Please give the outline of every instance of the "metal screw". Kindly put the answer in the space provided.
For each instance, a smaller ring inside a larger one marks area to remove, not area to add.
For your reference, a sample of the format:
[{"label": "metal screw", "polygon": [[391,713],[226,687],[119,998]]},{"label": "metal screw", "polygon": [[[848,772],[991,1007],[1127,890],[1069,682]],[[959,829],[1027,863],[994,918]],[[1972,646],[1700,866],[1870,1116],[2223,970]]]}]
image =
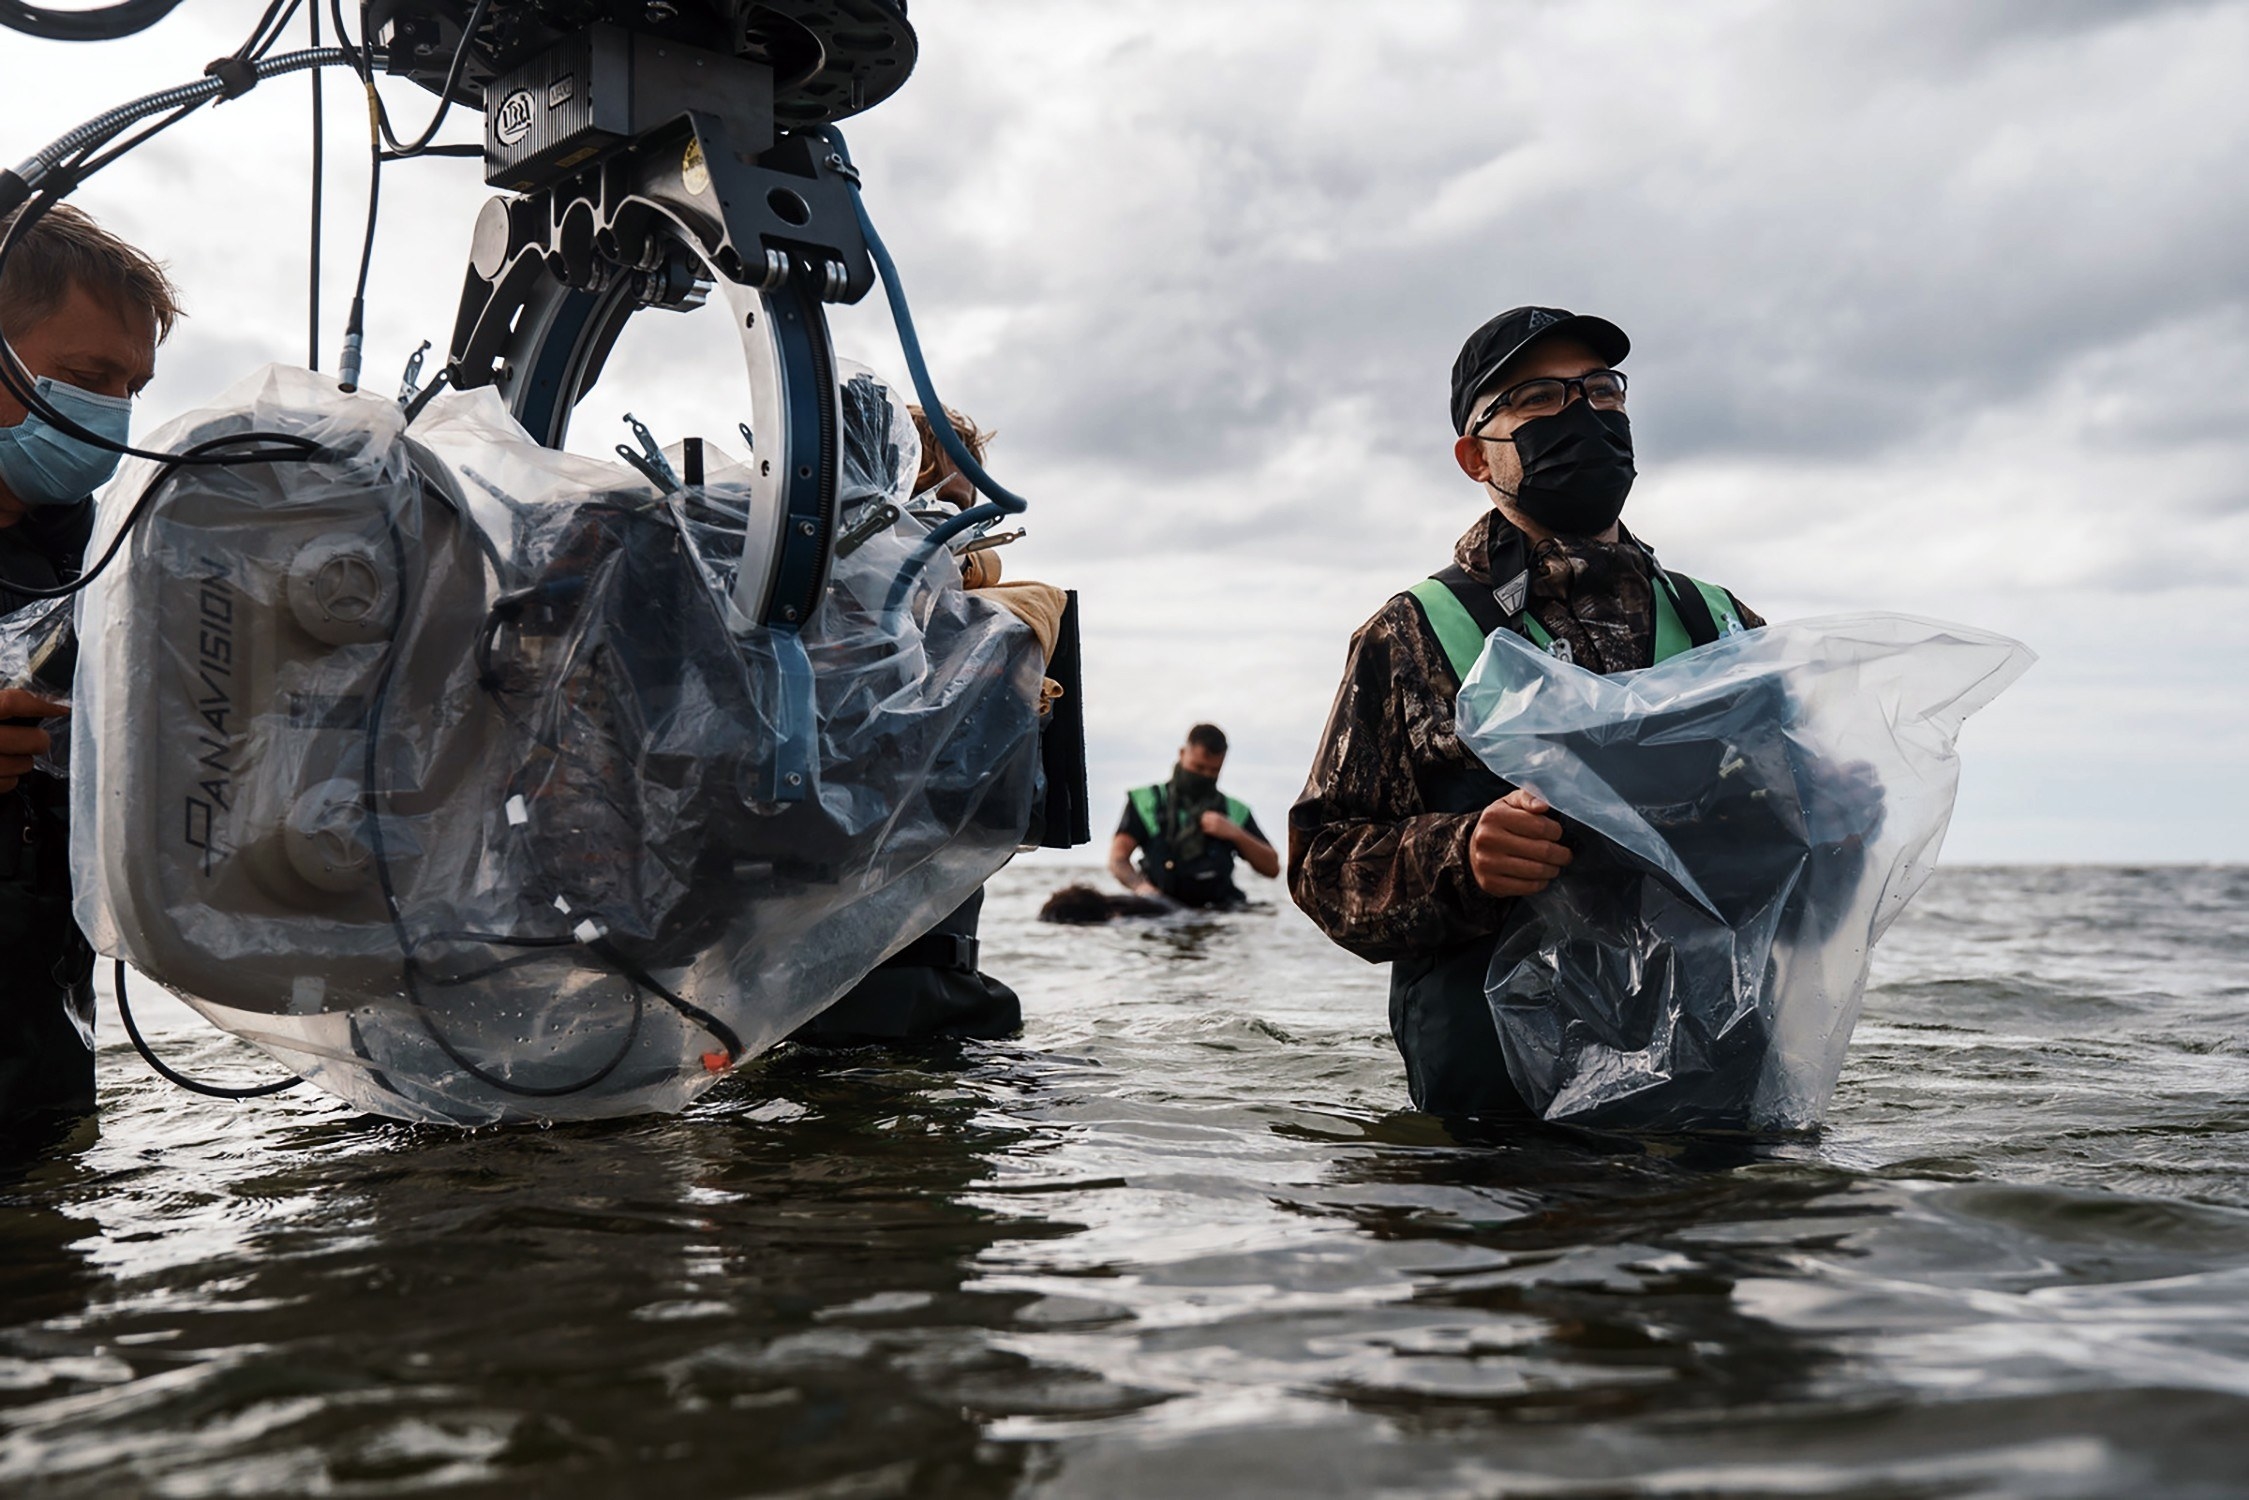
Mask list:
[{"label": "metal screw", "polygon": [[799,523],[798,528],[799,534],[806,537],[815,535],[816,529],[814,522],[807,520]]},{"label": "metal screw", "polygon": [[802,785],[803,779],[801,773],[790,772],[784,778],[787,785],[793,788]]},{"label": "metal screw", "polygon": [[799,610],[793,606],[788,606],[782,611],[784,620],[794,622],[799,618]]}]

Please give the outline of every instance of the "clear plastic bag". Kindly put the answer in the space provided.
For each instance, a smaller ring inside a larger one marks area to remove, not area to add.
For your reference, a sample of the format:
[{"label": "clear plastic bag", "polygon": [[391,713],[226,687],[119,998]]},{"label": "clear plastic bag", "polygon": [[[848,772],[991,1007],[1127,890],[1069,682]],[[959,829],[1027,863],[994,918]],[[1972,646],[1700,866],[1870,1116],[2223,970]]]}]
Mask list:
[{"label": "clear plastic bag", "polygon": [[1519,901],[1490,965],[1486,988],[1515,1087],[1547,1120],[1618,1129],[1807,1130],[1822,1119],[1859,1012],[1872,947],[1932,871],[1957,790],[1956,731],[2035,660],[2026,646],[1997,635],[1913,617],[1875,614],[1802,621],[1735,635],[1638,672],[1601,676],[1552,658],[1508,632],[1496,633],[1461,689],[1457,713],[1463,739],[1499,777],[1540,794],[1564,820],[1575,861],[1542,894]]},{"label": "clear plastic bag", "polygon": [[[361,1108],[403,1118],[460,1122],[601,1116],[680,1107],[726,1066],[770,1047],[966,897],[1017,848],[1037,795],[1040,647],[1014,615],[964,592],[953,568],[926,569],[900,608],[884,606],[925,531],[907,518],[835,561],[824,602],[792,642],[734,618],[728,599],[753,501],[736,465],[710,463],[702,486],[666,496],[628,468],[539,447],[489,391],[441,395],[409,432],[394,404],[277,366],[151,440],[166,449],[249,429],[300,434],[322,445],[313,460],[185,471],[163,484],[118,560],[84,595],[72,810],[78,919],[100,952],[125,958],[209,1017]],[[915,469],[911,425],[886,387],[854,375],[846,404],[847,507],[877,490],[902,503]],[[138,497],[154,470],[138,466],[113,493]]]},{"label": "clear plastic bag", "polygon": [[[36,600],[0,618],[0,686],[31,691],[48,700],[68,706],[72,703],[77,643],[74,619],[75,599],[67,596],[58,599]],[[58,717],[39,721],[50,737],[49,749],[34,758],[34,768],[62,779],[68,775],[69,719]]]}]

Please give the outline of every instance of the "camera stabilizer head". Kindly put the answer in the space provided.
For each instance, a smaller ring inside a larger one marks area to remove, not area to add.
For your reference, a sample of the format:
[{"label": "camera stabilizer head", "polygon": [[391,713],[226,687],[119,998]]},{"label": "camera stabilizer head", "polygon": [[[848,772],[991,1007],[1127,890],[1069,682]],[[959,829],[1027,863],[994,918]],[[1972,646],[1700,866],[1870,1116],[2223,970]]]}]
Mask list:
[{"label": "camera stabilizer head", "polygon": [[[764,66],[775,80],[773,108],[776,119],[789,129],[831,123],[877,105],[906,82],[916,58],[916,37],[897,0],[538,0],[491,5],[469,44],[467,62],[453,94],[457,102],[484,108],[490,84],[539,54],[597,24]],[[473,0],[375,0],[369,11],[372,39],[388,52],[388,71],[439,92],[474,6]]]},{"label": "camera stabilizer head", "polygon": [[739,618],[784,630],[808,618],[824,585],[835,526],[836,380],[823,303],[863,298],[876,278],[853,198],[857,178],[828,124],[889,97],[911,72],[917,43],[901,6],[886,0],[546,0],[487,4],[473,36],[462,30],[478,14],[470,0],[385,0],[369,12],[390,71],[440,91],[451,73],[460,100],[483,105],[486,181],[507,191],[480,215],[446,371],[456,388],[496,385],[532,435],[556,447],[629,317],[643,308],[689,310],[722,286],[748,364],[757,496],[734,601]]}]

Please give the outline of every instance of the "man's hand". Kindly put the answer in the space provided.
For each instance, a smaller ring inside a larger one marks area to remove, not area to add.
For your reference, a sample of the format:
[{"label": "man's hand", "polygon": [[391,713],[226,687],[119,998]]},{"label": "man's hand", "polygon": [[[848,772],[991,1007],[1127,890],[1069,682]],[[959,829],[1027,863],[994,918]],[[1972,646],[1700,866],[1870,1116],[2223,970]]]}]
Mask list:
[{"label": "man's hand", "polygon": [[[21,777],[33,769],[34,760],[49,750],[51,743],[49,733],[35,725],[0,722],[0,793],[14,791]],[[52,719],[68,715],[69,708],[25,689],[0,689],[0,721]]]},{"label": "man's hand", "polygon": [[1204,834],[1231,843],[1257,873],[1266,878],[1276,877],[1280,867],[1278,854],[1264,841],[1252,834],[1244,827],[1214,810],[1207,810],[1200,815],[1199,826]]},{"label": "man's hand", "polygon": [[1113,836],[1108,868],[1112,876],[1132,894],[1161,896],[1161,892],[1139,872],[1132,859],[1139,843],[1129,834],[1120,832]]},{"label": "man's hand", "polygon": [[1488,805],[1479,818],[1470,840],[1470,870],[1479,888],[1496,897],[1529,896],[1544,890],[1573,858],[1572,852],[1560,842],[1562,827],[1546,802],[1531,791],[1519,789]]}]

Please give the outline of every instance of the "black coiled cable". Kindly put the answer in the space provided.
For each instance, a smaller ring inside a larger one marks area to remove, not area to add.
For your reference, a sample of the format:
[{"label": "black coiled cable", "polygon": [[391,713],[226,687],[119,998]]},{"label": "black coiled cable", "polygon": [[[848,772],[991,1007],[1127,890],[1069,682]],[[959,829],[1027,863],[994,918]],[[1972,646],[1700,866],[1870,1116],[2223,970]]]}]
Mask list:
[{"label": "black coiled cable", "polygon": [[0,0],[0,25],[45,40],[72,41],[107,41],[134,35],[160,22],[176,8],[182,0],[129,0],[96,9],[63,11],[15,0]]}]

